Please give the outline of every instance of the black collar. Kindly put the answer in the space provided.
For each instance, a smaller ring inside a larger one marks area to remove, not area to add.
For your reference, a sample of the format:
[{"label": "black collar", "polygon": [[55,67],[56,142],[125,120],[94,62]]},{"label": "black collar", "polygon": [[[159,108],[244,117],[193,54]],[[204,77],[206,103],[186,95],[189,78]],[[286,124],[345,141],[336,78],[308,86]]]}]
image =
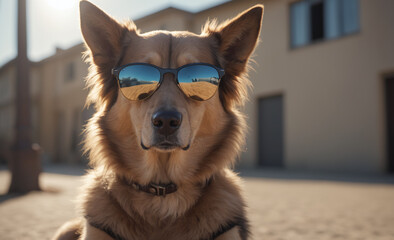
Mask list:
[{"label": "black collar", "polygon": [[139,191],[144,191],[144,192],[152,194],[156,196],[161,196],[165,197],[167,195],[165,194],[170,194],[176,192],[177,190],[177,186],[175,183],[161,184],[150,183],[147,185],[139,185],[141,184],[134,182],[132,182],[127,185],[130,185],[135,189]]},{"label": "black collar", "polygon": [[[146,185],[142,185],[138,183],[133,181],[129,181],[122,177],[122,181],[127,185],[132,187],[138,191],[142,191],[156,196],[161,196],[165,197],[168,193],[169,194],[176,192],[178,188],[176,184],[171,182],[166,184],[161,184],[163,183],[157,184],[152,182]],[[211,183],[212,179],[212,177],[208,179],[202,185],[203,188],[207,186]]]}]

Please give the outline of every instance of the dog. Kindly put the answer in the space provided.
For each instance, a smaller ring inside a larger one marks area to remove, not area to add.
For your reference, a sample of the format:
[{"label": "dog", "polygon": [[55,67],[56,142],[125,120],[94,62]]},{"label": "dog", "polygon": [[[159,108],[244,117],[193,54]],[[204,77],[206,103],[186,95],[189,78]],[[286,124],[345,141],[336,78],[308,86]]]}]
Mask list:
[{"label": "dog", "polygon": [[156,31],[141,33],[132,21],[120,23],[89,2],[80,0],[81,29],[87,49],[86,58],[90,64],[89,73],[86,79],[88,90],[87,105],[94,105],[96,112],[87,124],[84,144],[92,169],[85,175],[85,183],[78,198],[81,218],[66,223],[55,234],[54,239],[189,239],[239,239],[246,240],[250,234],[239,177],[231,170],[243,146],[246,126],[245,117],[239,110],[247,98],[247,90],[250,85],[247,75],[249,59],[257,44],[262,22],[263,6],[257,5],[221,24],[211,21],[207,22],[200,35],[185,31]]}]

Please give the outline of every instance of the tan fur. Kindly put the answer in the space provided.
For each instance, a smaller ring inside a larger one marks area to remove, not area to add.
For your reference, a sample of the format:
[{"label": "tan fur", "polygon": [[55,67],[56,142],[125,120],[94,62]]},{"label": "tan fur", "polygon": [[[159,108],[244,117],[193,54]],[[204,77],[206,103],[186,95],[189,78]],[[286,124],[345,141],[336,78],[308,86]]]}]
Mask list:
[{"label": "tan fur", "polygon": [[[78,230],[81,234],[80,239],[112,239],[102,229],[108,229],[125,239],[210,239],[214,234],[232,222],[237,222],[235,226],[216,238],[219,239],[247,239],[248,235],[244,201],[242,197],[239,179],[229,168],[233,165],[244,141],[245,119],[238,109],[244,102],[249,82],[246,77],[248,60],[255,46],[259,34],[263,7],[259,5],[246,11],[235,18],[219,26],[214,23],[207,24],[201,35],[185,32],[155,31],[141,34],[132,22],[120,24],[89,2],[81,1],[81,29],[88,48],[87,60],[91,65],[87,79],[87,85],[90,90],[87,104],[94,104],[97,111],[86,127],[85,148],[89,156],[92,169],[87,175],[79,197],[81,215],[87,217],[78,224],[66,227],[60,230],[57,236],[65,236]],[[111,75],[111,68],[135,62],[149,63],[164,68],[176,68],[187,64],[201,62],[223,67],[226,72],[215,95],[207,101],[197,101],[189,98],[182,93],[176,83],[173,75],[166,74],[160,88],[148,99],[141,101],[130,101],[120,92],[116,82]],[[187,151],[181,149],[163,150],[154,147],[154,130],[151,123],[152,114],[160,108],[175,109],[182,114],[182,123],[175,134],[180,147],[191,146]],[[164,196],[156,196],[136,190],[126,183],[132,181],[142,184],[174,182],[178,187],[177,192]],[[141,147],[141,143],[151,149],[145,150]]]},{"label": "tan fur", "polygon": [[239,227],[235,227],[233,228],[227,232],[217,237],[216,240],[237,240],[241,238],[240,234],[239,233],[240,230]]},{"label": "tan fur", "polygon": [[67,222],[60,227],[57,231],[52,239],[63,240],[73,239],[77,239],[81,233],[82,231],[82,227],[84,222],[83,219],[74,219],[74,220]]},{"label": "tan fur", "polygon": [[104,232],[94,227],[93,227],[86,222],[83,223],[84,226],[83,231],[81,235],[81,239],[93,239],[108,240],[112,240],[113,238]]}]

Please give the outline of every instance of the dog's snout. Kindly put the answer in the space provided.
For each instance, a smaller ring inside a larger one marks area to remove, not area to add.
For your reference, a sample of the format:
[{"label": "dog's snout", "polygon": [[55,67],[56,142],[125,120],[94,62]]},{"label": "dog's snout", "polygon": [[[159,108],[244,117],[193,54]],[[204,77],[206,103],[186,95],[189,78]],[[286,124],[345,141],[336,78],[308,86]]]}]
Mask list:
[{"label": "dog's snout", "polygon": [[172,134],[180,127],[182,120],[182,115],[180,112],[173,110],[160,110],[153,114],[152,119],[152,124],[159,134],[163,135],[168,136]]}]

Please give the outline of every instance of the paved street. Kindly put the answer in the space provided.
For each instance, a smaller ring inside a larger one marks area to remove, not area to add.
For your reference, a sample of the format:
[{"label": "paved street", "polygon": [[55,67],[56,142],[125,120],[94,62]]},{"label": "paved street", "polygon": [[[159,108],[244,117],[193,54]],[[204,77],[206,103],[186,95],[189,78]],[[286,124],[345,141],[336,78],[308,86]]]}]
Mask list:
[{"label": "paved street", "polygon": [[[354,176],[325,174],[325,175],[275,171],[250,171],[242,171],[245,178],[245,190],[249,207],[249,214],[252,225],[253,239],[274,240],[324,240],[328,239],[359,240],[394,240],[394,176]],[[75,216],[73,199],[81,182],[80,176],[84,171],[77,167],[59,167],[53,166],[46,169],[47,172],[41,175],[41,184],[46,191],[30,193],[22,196],[16,196],[0,195],[0,240],[50,239],[57,227],[67,220]],[[0,173],[0,194],[4,194],[9,183],[9,173],[3,169]]]}]

